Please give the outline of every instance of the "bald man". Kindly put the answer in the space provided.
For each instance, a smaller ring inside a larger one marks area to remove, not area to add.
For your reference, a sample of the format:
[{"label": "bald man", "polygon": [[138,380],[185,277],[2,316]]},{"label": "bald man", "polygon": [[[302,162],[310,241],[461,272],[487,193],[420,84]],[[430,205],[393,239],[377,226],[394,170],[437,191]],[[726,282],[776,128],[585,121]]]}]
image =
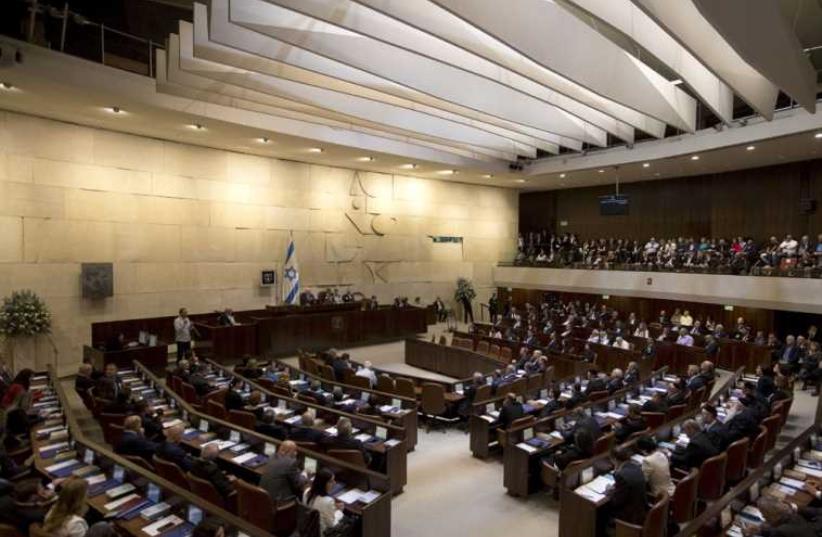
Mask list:
[{"label": "bald man", "polygon": [[75,379],[75,390],[80,394],[86,393],[89,389],[95,386],[95,380],[92,378],[93,368],[90,364],[84,363],[79,366],[77,375]]},{"label": "bald man", "polygon": [[210,482],[214,485],[218,493],[223,497],[227,497],[230,493],[234,492],[234,487],[230,479],[219,467],[215,461],[219,454],[219,447],[215,444],[209,444],[202,448],[201,456],[193,460],[190,471],[192,475]]},{"label": "bald man", "polygon": [[124,422],[124,430],[120,441],[115,447],[115,452],[122,455],[138,456],[150,462],[158,447],[156,443],[146,439],[142,427],[142,421],[139,415],[131,415],[126,418]]},{"label": "bald man", "polygon": [[190,471],[192,466],[192,460],[191,456],[187,454],[180,444],[184,430],[182,423],[168,428],[164,432],[165,440],[159,444],[156,451],[156,455],[160,458],[178,465],[184,471]]},{"label": "bald man", "polygon": [[281,443],[276,454],[271,459],[265,469],[259,486],[267,491],[273,501],[286,501],[301,497],[307,481],[301,473],[297,460],[297,445],[291,440]]}]

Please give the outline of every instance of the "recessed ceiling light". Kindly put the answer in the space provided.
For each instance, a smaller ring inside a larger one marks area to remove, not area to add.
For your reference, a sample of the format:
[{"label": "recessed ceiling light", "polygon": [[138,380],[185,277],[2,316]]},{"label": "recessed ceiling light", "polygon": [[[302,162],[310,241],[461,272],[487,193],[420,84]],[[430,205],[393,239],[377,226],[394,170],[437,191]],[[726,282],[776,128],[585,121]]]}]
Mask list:
[{"label": "recessed ceiling light", "polygon": [[110,106],[112,107],[107,107],[104,109],[108,112],[115,114],[120,114],[125,112],[119,107],[117,106]]},{"label": "recessed ceiling light", "polygon": [[605,170],[604,169],[600,169],[599,168],[598,173],[604,173]]},{"label": "recessed ceiling light", "polygon": [[415,163],[408,163],[400,166],[400,168],[405,169],[416,169],[418,165]]},{"label": "recessed ceiling light", "polygon": [[646,162],[642,164],[643,168],[647,168],[650,167],[650,163]]},{"label": "recessed ceiling light", "polygon": [[518,183],[524,183],[527,181],[524,179],[516,179],[515,182]]},{"label": "recessed ceiling light", "polygon": [[750,145],[746,147],[747,152],[748,151],[752,151],[756,148],[755,147],[754,145]]},{"label": "recessed ceiling light", "polygon": [[376,160],[375,157],[371,156],[363,156],[365,157],[361,157],[357,158],[358,161],[365,162],[372,162]]},{"label": "recessed ceiling light", "polygon": [[654,175],[658,177],[662,174],[660,172],[656,172]]},{"label": "recessed ceiling light", "polygon": [[2,88],[4,90],[11,90],[16,88],[10,83],[6,82],[2,82],[1,84],[0,82],[0,88]]},{"label": "recessed ceiling light", "polygon": [[671,84],[677,86],[675,85],[679,85],[683,83],[683,80],[681,79],[676,79],[672,81],[671,80]]},{"label": "recessed ceiling light", "polygon": [[257,139],[261,143],[266,144],[270,142],[270,139],[267,137],[261,137]]},{"label": "recessed ceiling light", "polygon": [[324,151],[323,148],[315,147],[308,149],[308,152],[315,153],[321,153]]},{"label": "recessed ceiling light", "polygon": [[186,126],[189,127],[187,128],[194,130],[200,131],[205,130],[205,127],[201,124],[191,124]]},{"label": "recessed ceiling light", "polygon": [[694,161],[701,159],[700,158],[700,156],[698,155],[694,155],[689,158]]},{"label": "recessed ceiling light", "polygon": [[566,176],[566,174],[565,173],[562,173],[558,176],[561,178],[565,178]]},{"label": "recessed ceiling light", "polygon": [[457,171],[455,170],[441,170],[435,173],[443,175],[453,175],[457,174]]},{"label": "recessed ceiling light", "polygon": [[817,133],[813,136],[817,139],[822,139],[822,132],[818,132],[820,133]]},{"label": "recessed ceiling light", "polygon": [[494,175],[492,174],[484,174],[483,173],[482,178],[489,179],[494,177]]}]

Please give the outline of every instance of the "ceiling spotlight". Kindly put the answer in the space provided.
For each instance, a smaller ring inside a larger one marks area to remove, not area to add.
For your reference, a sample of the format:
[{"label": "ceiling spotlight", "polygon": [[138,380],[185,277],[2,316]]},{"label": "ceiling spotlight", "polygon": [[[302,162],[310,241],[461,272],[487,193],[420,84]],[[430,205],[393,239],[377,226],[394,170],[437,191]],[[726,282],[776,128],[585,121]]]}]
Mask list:
[{"label": "ceiling spotlight", "polygon": [[817,139],[822,139],[822,132],[818,132],[820,133],[817,133],[813,136]]},{"label": "ceiling spotlight", "polygon": [[700,159],[700,156],[698,155],[694,155],[689,158],[693,161],[696,161]]},{"label": "ceiling spotlight", "polygon": [[650,163],[646,162],[642,164],[643,168],[647,168],[650,167]]},{"label": "ceiling spotlight", "polygon": [[494,177],[494,175],[492,174],[484,174],[483,173],[482,178],[489,179]]},{"label": "ceiling spotlight", "polygon": [[5,90],[10,90],[15,89],[13,85],[10,83],[6,82],[2,82],[1,84],[0,82],[0,88],[4,89]]},{"label": "ceiling spotlight", "polygon": [[747,152],[748,151],[752,151],[756,148],[755,147],[754,145],[750,145],[746,147]]},{"label": "ceiling spotlight", "polygon": [[205,129],[205,127],[201,124],[191,124],[187,127],[193,130],[201,131]]},{"label": "ceiling spotlight", "polygon": [[671,80],[671,84],[677,86],[677,85],[681,85],[683,82],[683,80],[681,79],[676,79],[672,81]]},{"label": "ceiling spotlight", "polygon": [[261,143],[266,144],[270,142],[270,139],[267,137],[262,137],[257,140]]},{"label": "ceiling spotlight", "polygon": [[515,182],[518,183],[524,183],[526,182],[525,179],[516,179]]},{"label": "ceiling spotlight", "polygon": [[315,153],[321,153],[324,151],[323,148],[315,147],[308,149],[308,152]]},{"label": "ceiling spotlight", "polygon": [[114,114],[118,114],[123,113],[123,111],[120,107],[116,106],[111,106],[113,107],[107,107],[106,110],[107,111]]},{"label": "ceiling spotlight", "polygon": [[457,174],[457,170],[441,170],[435,173],[442,175],[455,175]]},{"label": "ceiling spotlight", "polygon": [[605,170],[604,169],[600,169],[599,168],[598,173],[604,173]]},{"label": "ceiling spotlight", "polygon": [[363,162],[372,162],[376,160],[375,157],[371,156],[367,156],[363,157],[360,157],[356,160]]},{"label": "ceiling spotlight", "polygon": [[418,165],[415,163],[408,163],[400,166],[400,168],[405,169],[416,169]]},{"label": "ceiling spotlight", "polygon": [[566,174],[565,173],[562,173],[558,176],[561,178],[565,178],[566,176]]}]

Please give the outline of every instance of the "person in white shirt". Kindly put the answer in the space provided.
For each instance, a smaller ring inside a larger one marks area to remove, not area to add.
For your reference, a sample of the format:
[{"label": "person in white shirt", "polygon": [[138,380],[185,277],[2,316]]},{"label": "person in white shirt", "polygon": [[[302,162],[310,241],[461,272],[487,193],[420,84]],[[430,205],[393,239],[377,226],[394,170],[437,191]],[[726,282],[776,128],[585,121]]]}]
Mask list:
[{"label": "person in white shirt", "polygon": [[598,342],[603,345],[607,345],[609,344],[609,340],[606,330],[601,330],[599,336],[599,340]]},{"label": "person in white shirt", "polygon": [[622,348],[620,349],[629,350],[630,348],[630,344],[620,336],[617,336],[613,344],[613,347]]},{"label": "person in white shirt", "polygon": [[593,329],[587,341],[593,343],[599,343],[599,332],[597,329]]},{"label": "person in white shirt", "polygon": [[692,316],[690,315],[689,310],[685,310],[680,317],[679,321],[679,325],[685,327],[689,327],[693,326],[694,321]]},{"label": "person in white shirt", "polygon": [[643,436],[638,439],[636,444],[641,456],[643,457],[641,467],[647,483],[652,495],[657,496],[664,491],[670,496],[674,495],[675,486],[671,478],[669,461],[665,454],[657,448],[655,441],[649,436]]},{"label": "person in white shirt", "polygon": [[677,344],[687,346],[693,346],[694,340],[692,336],[688,334],[687,329],[683,327],[679,332],[679,336],[676,341]]},{"label": "person in white shirt", "polygon": [[640,322],[633,335],[640,338],[647,339],[650,337],[650,333],[648,329],[647,325],[644,321]]},{"label": "person in white shirt", "polygon": [[372,389],[377,383],[377,378],[376,374],[372,368],[372,363],[369,361],[365,361],[363,365],[355,374],[355,376],[367,378],[369,380],[369,384]]},{"label": "person in white shirt", "polygon": [[311,488],[306,491],[304,501],[305,505],[318,511],[320,523],[320,535],[325,534],[326,530],[337,525],[343,516],[341,503],[335,501],[330,494],[336,482],[334,474],[328,468],[321,468],[314,477]]},{"label": "person in white shirt", "polygon": [[57,500],[46,515],[43,525],[43,530],[47,533],[56,537],[84,537],[88,531],[89,527],[83,516],[87,509],[86,499],[88,488],[88,484],[84,478],[70,477],[63,484]]},{"label": "person in white shirt", "polygon": [[194,328],[190,319],[186,308],[180,308],[178,317],[174,319],[175,342],[177,347],[177,357],[178,361],[184,359],[191,350],[192,334]]},{"label": "person in white shirt", "polygon": [[785,238],[779,245],[779,252],[782,256],[787,257],[795,257],[797,253],[798,243],[789,233]]}]

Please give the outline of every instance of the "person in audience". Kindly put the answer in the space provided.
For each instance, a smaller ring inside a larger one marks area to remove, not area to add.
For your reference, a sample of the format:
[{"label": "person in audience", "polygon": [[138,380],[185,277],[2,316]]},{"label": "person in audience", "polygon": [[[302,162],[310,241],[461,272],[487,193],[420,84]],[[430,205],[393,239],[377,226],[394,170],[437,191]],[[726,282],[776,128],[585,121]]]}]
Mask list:
[{"label": "person in audience", "polygon": [[694,320],[687,308],[680,317],[678,325],[682,327],[689,328],[694,325]]},{"label": "person in audience", "polygon": [[796,338],[792,335],[788,335],[785,340],[785,346],[780,350],[779,354],[778,363],[785,374],[793,374],[796,370],[797,366],[800,361],[801,355],[801,350],[796,343]]},{"label": "person in audience", "polygon": [[157,411],[151,409],[145,400],[139,400],[134,403],[134,414],[140,418],[142,430],[145,438],[153,442],[159,442],[163,433],[163,428],[161,418],[163,413],[161,409]]},{"label": "person in audience", "polygon": [[714,337],[718,339],[728,338],[728,334],[725,330],[723,325],[719,323],[717,323],[714,328],[713,333]]},{"label": "person in audience", "polygon": [[685,385],[683,380],[678,380],[680,381],[668,383],[668,392],[666,400],[668,407],[686,404],[687,402],[687,395]]},{"label": "person in audience", "polygon": [[165,439],[157,447],[156,454],[159,458],[177,465],[185,472],[190,471],[192,466],[192,459],[181,446],[181,441],[185,427],[181,424],[177,424],[168,428],[164,431]]},{"label": "person in audience", "polygon": [[14,526],[21,535],[28,535],[30,524],[43,522],[48,511],[57,499],[55,493],[44,485],[40,479],[26,479],[14,482],[8,482],[0,491],[0,523]]},{"label": "person in audience", "polygon": [[338,382],[342,382],[345,378],[346,371],[352,370],[347,353],[339,354],[335,351],[331,350],[332,354],[331,366],[335,374],[335,378]]},{"label": "person in audience", "polygon": [[566,408],[570,409],[574,408],[586,400],[587,396],[583,392],[581,384],[575,383],[571,388],[571,396],[566,401]]},{"label": "person in audience", "polygon": [[662,330],[660,334],[656,339],[658,341],[666,341],[670,339],[672,335],[669,326],[663,326]]},{"label": "person in audience", "polygon": [[740,400],[746,407],[751,409],[756,420],[760,421],[768,417],[770,413],[770,405],[767,399],[757,391],[756,386],[753,382],[745,382],[742,389],[743,394]]},{"label": "person in audience", "polygon": [[134,415],[130,415],[124,420],[123,431],[120,441],[115,447],[115,453],[123,455],[135,456],[140,457],[150,462],[158,447],[156,443],[149,440],[145,437],[140,416]]},{"label": "person in audience", "polygon": [[791,399],[792,395],[790,389],[789,380],[787,377],[781,375],[775,378],[775,388],[771,395],[767,399],[767,401],[772,407],[775,402]]},{"label": "person in audience", "polygon": [[86,498],[87,499],[88,484],[84,478],[71,477],[63,482],[56,502],[47,513],[42,527],[43,531],[56,537],[84,537],[90,528],[84,517],[87,510]]},{"label": "person in audience", "polygon": [[630,451],[622,447],[616,447],[611,450],[611,457],[614,468],[614,483],[610,490],[610,497],[609,510],[612,518],[640,526],[644,524],[647,508],[646,499],[646,480],[641,466],[632,460]]},{"label": "person in audience", "polygon": [[672,497],[675,491],[675,485],[671,477],[670,470],[670,461],[663,451],[659,449],[655,440],[652,436],[644,435],[637,440],[636,446],[639,453],[642,457],[641,468],[652,496],[658,496],[663,492]]},{"label": "person in audience", "polygon": [[[25,368],[18,372],[0,400],[0,407],[5,413],[5,421],[6,445],[10,445],[12,437],[25,438],[29,433],[31,425],[41,420],[36,414],[32,414],[33,405],[40,398],[40,394],[31,392],[31,380],[34,374],[31,369]],[[0,420],[0,429],[2,429],[3,422]]]},{"label": "person in audience", "polygon": [[196,366],[192,366],[188,381],[194,388],[198,396],[202,397],[208,394],[213,388],[212,386],[206,377],[206,368],[204,364],[199,364]]},{"label": "person in audience", "polygon": [[322,443],[327,450],[332,449],[343,449],[361,451],[367,466],[371,462],[371,455],[364,447],[361,441],[354,438],[353,431],[353,427],[351,421],[346,417],[340,417],[337,422],[336,426],[337,434],[332,436],[327,436],[323,439]]},{"label": "person in audience", "polygon": [[643,321],[639,323],[639,324],[634,331],[633,335],[640,338],[647,339],[650,337],[650,332],[648,328],[646,323]]},{"label": "person in audience", "polygon": [[549,394],[549,398],[547,402],[540,411],[540,417],[546,417],[563,409],[564,407],[561,397],[561,391],[558,385],[555,384]]},{"label": "person in audience", "polygon": [[625,418],[614,425],[615,437],[618,444],[624,442],[633,434],[647,429],[647,424],[641,412],[641,407],[637,404],[630,404],[628,407],[628,412]]},{"label": "person in audience", "polygon": [[591,393],[598,392],[607,391],[607,377],[603,374],[599,374],[596,369],[589,369],[587,373],[588,382],[585,389],[585,396],[589,397]]},{"label": "person in audience", "polygon": [[187,308],[180,308],[178,315],[173,321],[173,325],[175,336],[175,341],[177,352],[177,357],[178,361],[184,359],[192,349],[192,332],[198,334],[188,314]]},{"label": "person in audience", "polygon": [[253,413],[255,417],[255,419],[260,420],[267,407],[264,401],[262,392],[258,390],[252,390],[249,394],[245,405],[242,410]]},{"label": "person in audience", "polygon": [[102,413],[111,414],[130,414],[134,412],[134,408],[131,396],[132,396],[131,391],[128,387],[123,387],[122,390],[118,391],[114,399],[109,401],[104,404],[101,410]]},{"label": "person in audience", "polygon": [[259,433],[276,439],[283,440],[286,438],[286,432],[284,428],[276,423],[274,408],[264,408],[260,414],[259,421],[255,427],[255,431]]},{"label": "person in audience", "polygon": [[719,451],[712,441],[695,420],[691,419],[685,421],[682,427],[682,431],[688,436],[689,440],[687,446],[683,448],[679,447],[671,454],[671,464],[678,468],[688,471],[692,468],[700,468],[703,462],[711,457],[717,455]]},{"label": "person in audience", "polygon": [[763,537],[816,537],[818,534],[815,527],[801,516],[795,513],[793,507],[785,501],[763,496],[757,501],[757,506],[765,521],[764,525],[753,524],[746,526],[744,534],[749,536],[756,535]]},{"label": "person in audience", "polygon": [[693,336],[700,336],[705,335],[705,330],[700,320],[697,319],[693,321],[693,325],[688,332],[690,334]]},{"label": "person in audience", "polygon": [[328,529],[337,525],[342,518],[342,512],[343,506],[341,502],[336,502],[330,494],[333,488],[336,483],[334,474],[327,468],[321,468],[313,479],[311,487],[306,491],[303,503],[309,507],[318,511],[320,523],[320,534],[323,535]]},{"label": "person in audience", "polygon": [[712,443],[720,452],[725,450],[729,444],[728,440],[729,436],[728,428],[718,419],[718,413],[716,407],[710,404],[705,404],[702,408],[701,413],[703,430]]},{"label": "person in audience", "polygon": [[704,351],[706,356],[711,360],[716,360],[719,350],[720,346],[718,340],[711,334],[705,335],[704,347]]},{"label": "person in audience", "polygon": [[602,434],[601,428],[595,418],[587,415],[583,408],[575,408],[568,417],[573,420],[573,424],[563,435],[566,441],[569,441],[575,437],[577,431],[585,429],[590,433],[595,442]]},{"label": "person in audience", "polygon": [[235,377],[231,381],[226,391],[224,405],[227,412],[234,410],[242,410],[244,405],[243,399],[237,389],[241,387],[244,382]]},{"label": "person in audience", "polygon": [[621,389],[625,386],[624,375],[622,369],[614,368],[608,381],[606,387],[607,391],[611,394]]},{"label": "person in audience", "polygon": [[749,437],[752,441],[759,433],[759,419],[753,408],[745,405],[740,401],[731,401],[728,406],[724,423],[727,430],[727,438],[726,443],[729,444],[744,437]]},{"label": "person in audience", "polygon": [[588,363],[593,363],[596,361],[597,355],[595,351],[594,351],[590,342],[585,342],[585,343],[582,355],[583,360]]},{"label": "person in audience", "polygon": [[805,357],[799,377],[803,382],[802,389],[806,390],[809,386],[813,388],[814,395],[818,395],[820,383],[822,380],[822,350],[820,350],[820,344],[816,341],[811,341],[809,345],[809,349],[808,353]]},{"label": "person in audience", "polygon": [[679,329],[679,334],[676,340],[676,344],[687,346],[693,346],[694,342],[693,336],[688,333],[687,329],[683,327]]},{"label": "person in audience", "polygon": [[287,502],[300,497],[306,485],[307,479],[300,471],[297,459],[297,445],[292,441],[285,441],[279,447],[278,451],[270,460],[265,467],[260,482],[260,487],[267,491],[272,500],[276,502]]},{"label": "person in audience", "polygon": [[365,361],[363,365],[359,368],[355,374],[355,376],[359,377],[363,377],[368,379],[370,388],[374,388],[377,383],[377,377],[372,367],[372,363],[369,361]]},{"label": "person in audience", "polygon": [[631,386],[639,382],[640,378],[640,371],[638,363],[634,361],[630,361],[624,375],[624,382],[625,386]]},{"label": "person in audience", "polygon": [[294,442],[313,443],[319,444],[324,441],[325,435],[322,431],[315,428],[315,422],[313,413],[306,411],[301,415],[300,426],[291,428],[288,434],[288,438]]},{"label": "person in audience", "polygon": [[614,347],[619,348],[625,350],[630,350],[630,344],[628,341],[624,340],[622,336],[617,336],[614,341],[613,346]]},{"label": "person in audience", "polygon": [[260,378],[263,374],[262,369],[258,365],[257,360],[254,358],[249,359],[245,368],[241,375],[251,380],[255,380]]},{"label": "person in audience", "polygon": [[588,429],[580,429],[575,432],[571,441],[558,450],[554,455],[546,458],[547,462],[551,463],[560,470],[564,470],[567,466],[573,462],[590,458],[594,456],[594,447],[595,441],[593,436]]},{"label": "person in audience", "polygon": [[95,396],[104,399],[112,401],[116,399],[123,389],[122,381],[117,373],[117,366],[113,363],[109,363],[105,365],[104,375],[98,379],[95,389]]},{"label": "person in audience", "polygon": [[96,382],[92,378],[93,367],[89,364],[84,363],[79,366],[76,378],[75,379],[75,389],[79,394],[83,395],[88,393],[88,390],[95,386]]},{"label": "person in audience", "polygon": [[694,392],[706,386],[706,378],[701,374],[700,367],[695,364],[690,364],[687,369],[686,387],[689,391]]},{"label": "person in audience", "polygon": [[525,414],[523,406],[517,399],[516,393],[507,393],[499,413],[498,423],[500,428],[504,430],[508,429],[513,422],[514,421],[524,416]]},{"label": "person in audience", "polygon": [[234,490],[233,479],[226,475],[222,469],[217,465],[216,460],[220,451],[217,444],[213,443],[204,446],[201,451],[200,457],[193,459],[190,470],[191,475],[204,480],[209,481],[223,498],[227,498]]},{"label": "person in audience", "polygon": [[218,320],[218,324],[221,326],[236,326],[238,323],[234,316],[233,310],[230,308],[226,308],[221,312],[219,313]]},{"label": "person in audience", "polygon": [[653,412],[666,414],[668,410],[668,405],[665,394],[661,392],[654,392],[649,400],[645,401],[642,407],[642,412]]}]

